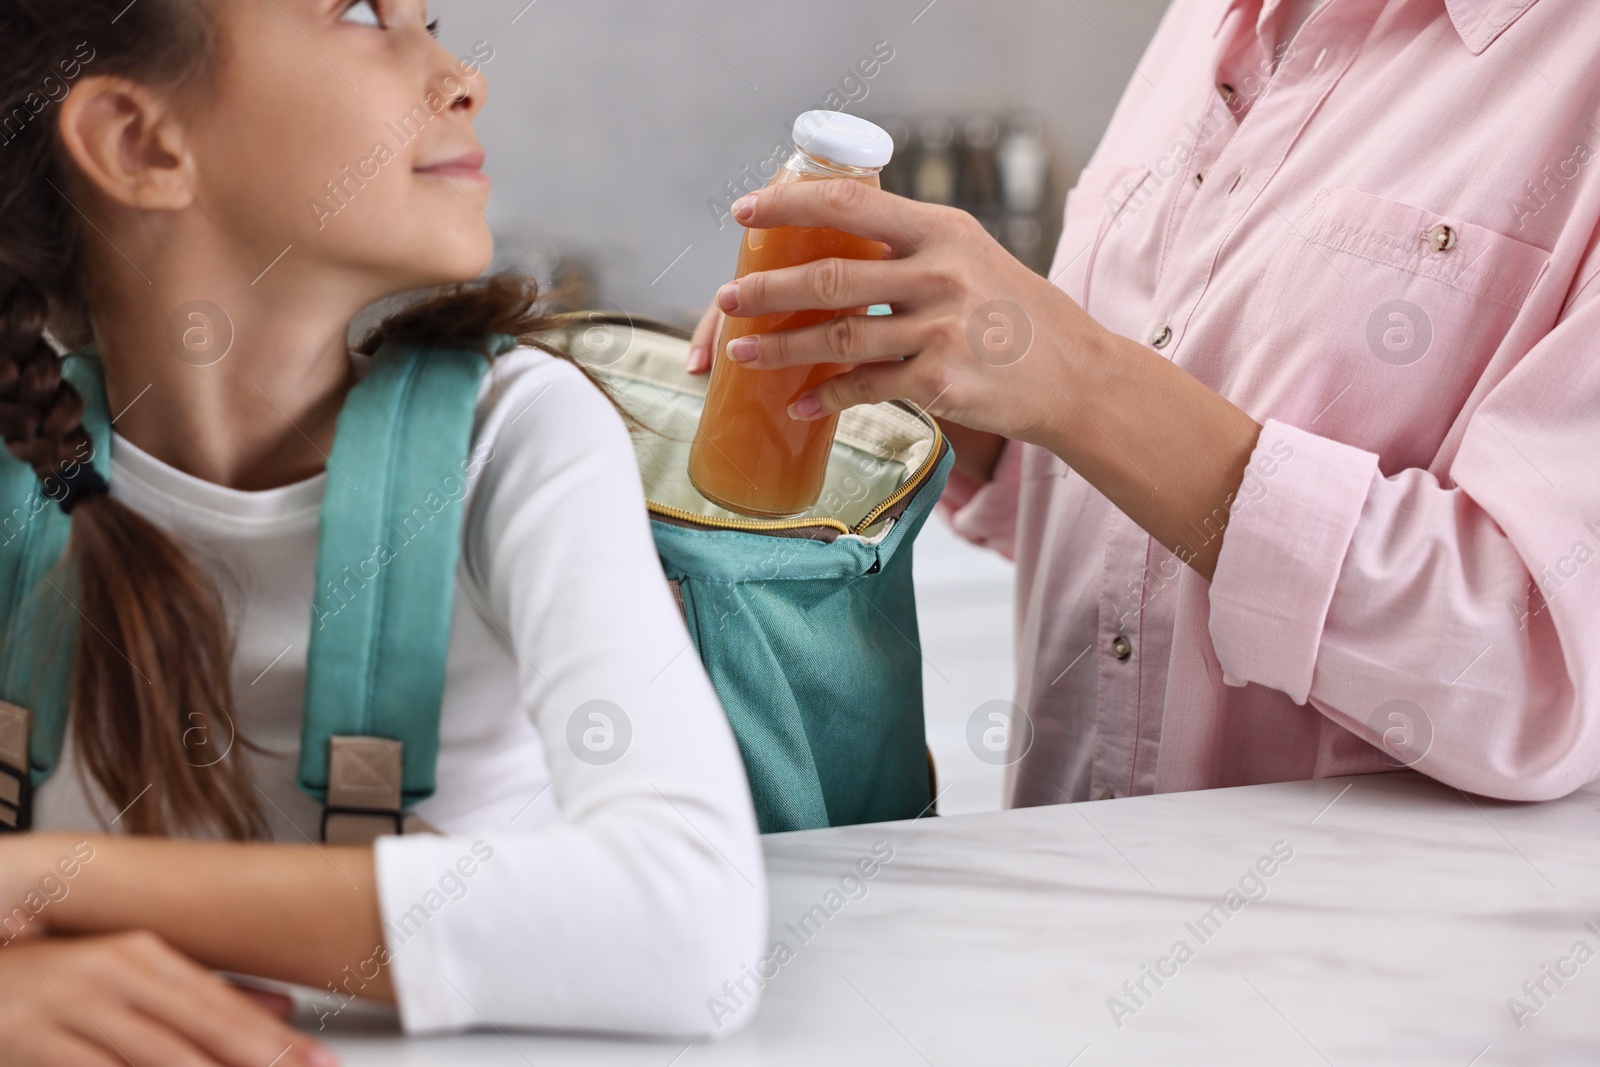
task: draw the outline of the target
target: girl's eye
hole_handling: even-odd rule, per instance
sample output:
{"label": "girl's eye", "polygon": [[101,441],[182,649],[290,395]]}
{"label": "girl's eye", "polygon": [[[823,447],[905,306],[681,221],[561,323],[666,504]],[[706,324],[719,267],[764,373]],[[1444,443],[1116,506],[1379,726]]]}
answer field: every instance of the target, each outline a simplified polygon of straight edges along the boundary
{"label": "girl's eye", "polygon": [[379,28],[383,25],[372,0],[356,0],[345,9],[341,17],[342,21]]}
{"label": "girl's eye", "polygon": [[440,25],[440,20],[436,18],[426,24],[426,28],[432,37],[437,39],[439,35]]}

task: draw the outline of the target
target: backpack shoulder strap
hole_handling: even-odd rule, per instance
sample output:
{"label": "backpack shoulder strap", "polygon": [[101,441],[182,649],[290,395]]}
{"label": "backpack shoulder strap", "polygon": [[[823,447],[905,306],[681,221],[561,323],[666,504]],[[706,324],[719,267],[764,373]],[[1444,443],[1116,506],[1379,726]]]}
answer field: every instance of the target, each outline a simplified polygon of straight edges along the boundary
{"label": "backpack shoulder strap", "polygon": [[[320,530],[299,780],[302,790],[332,806],[323,819],[330,840],[369,839],[377,833],[426,828],[402,809],[432,794],[469,452],[479,389],[491,361],[481,351],[394,344],[378,352],[367,377],[353,390],[339,418]],[[32,791],[55,770],[66,728],[78,620],[66,601],[69,579],[49,577],[64,555],[71,524],[27,465],[0,451],[0,610],[0,832],[30,828]],[[67,356],[62,373],[81,393],[93,452],[85,459],[108,479],[111,426],[100,362],[90,354]],[[511,337],[495,337],[488,348],[491,359],[516,346]]]}
{"label": "backpack shoulder strap", "polygon": [[330,841],[360,841],[406,830],[404,808],[434,794],[440,718],[462,530],[463,510],[477,397],[491,360],[516,344],[511,337],[496,337],[488,352],[408,344],[381,347],[363,381],[350,393],[338,419],[321,516],[298,781],[301,790],[324,804],[323,837]]}
{"label": "backpack shoulder strap", "polygon": [[[71,522],[54,503],[61,489],[41,484],[31,467],[0,449],[0,593],[0,740],[0,832],[30,828],[32,789],[48,778],[56,766],[65,733],[72,671],[76,649],[77,617],[66,598],[71,584],[63,575],[50,576],[65,554]],[[88,352],[64,357],[62,376],[76,388],[84,402],[83,425],[92,443],[92,454],[80,458],[108,478],[111,425],[100,361]]]}

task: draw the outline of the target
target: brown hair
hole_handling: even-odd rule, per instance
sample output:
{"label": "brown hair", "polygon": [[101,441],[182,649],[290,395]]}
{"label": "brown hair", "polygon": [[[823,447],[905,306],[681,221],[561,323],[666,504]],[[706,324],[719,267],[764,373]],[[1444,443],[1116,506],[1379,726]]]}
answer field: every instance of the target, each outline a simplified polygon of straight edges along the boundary
{"label": "brown hair", "polygon": [[[81,617],[71,687],[71,737],[81,763],[133,834],[194,833],[249,839],[269,836],[243,753],[254,748],[238,732],[229,676],[233,650],[222,596],[209,576],[161,529],[101,491],[72,503],[65,594]],[[190,0],[0,0],[0,432],[11,455],[32,466],[44,486],[58,485],[93,449],[82,423],[84,407],[45,331],[71,347],[90,341],[78,220],[65,195],[67,167],[50,108],[84,69],[166,87],[185,86],[209,76],[221,43],[212,4]],[[457,341],[475,345],[496,332],[527,338],[550,326],[532,278],[499,276],[438,292],[385,320],[359,346],[370,353],[385,341]]]}

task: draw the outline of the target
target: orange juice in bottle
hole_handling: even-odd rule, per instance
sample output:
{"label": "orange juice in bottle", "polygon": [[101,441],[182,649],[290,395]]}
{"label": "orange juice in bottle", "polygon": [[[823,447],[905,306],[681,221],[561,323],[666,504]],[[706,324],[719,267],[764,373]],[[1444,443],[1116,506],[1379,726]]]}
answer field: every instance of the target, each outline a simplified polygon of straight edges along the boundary
{"label": "orange juice in bottle", "polygon": [[[799,514],[814,506],[822,491],[838,416],[805,422],[789,418],[788,406],[825,379],[851,370],[849,365],[827,364],[775,369],[753,368],[730,361],[725,353],[729,343],[739,337],[808,326],[844,315],[866,314],[866,307],[838,311],[816,310],[743,318],[728,316],[717,340],[706,400],[689,461],[689,478],[704,496],[725,508],[755,517],[781,517]],[[888,134],[872,123],[841,112],[817,111],[803,113],[794,125],[795,151],[769,185],[844,178],[879,187],[879,173],[892,157],[893,144]],[[735,277],[832,258],[883,259],[889,250],[884,244],[828,228],[748,229],[742,243]]]}

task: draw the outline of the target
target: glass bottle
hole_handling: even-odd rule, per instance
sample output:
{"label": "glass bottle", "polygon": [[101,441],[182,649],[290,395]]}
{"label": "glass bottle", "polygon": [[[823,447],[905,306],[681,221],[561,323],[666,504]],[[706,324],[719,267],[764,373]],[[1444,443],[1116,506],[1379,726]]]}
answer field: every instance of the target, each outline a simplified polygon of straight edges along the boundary
{"label": "glass bottle", "polygon": [[[808,511],[821,494],[838,419],[837,415],[812,421],[790,419],[788,406],[827,378],[852,370],[850,365],[827,364],[771,369],[752,368],[727,359],[727,345],[738,337],[806,327],[845,315],[865,315],[867,307],[842,310],[812,310],[747,318],[728,316],[718,337],[706,400],[689,459],[689,478],[704,497],[727,509],[756,517],[787,517]],[[769,185],[844,178],[879,188],[879,174],[894,153],[890,135],[871,123],[841,112],[815,111],[802,114],[793,126],[796,149]],[[889,250],[884,244],[830,228],[748,229],[741,244],[735,277],[832,258],[884,259]]]}

